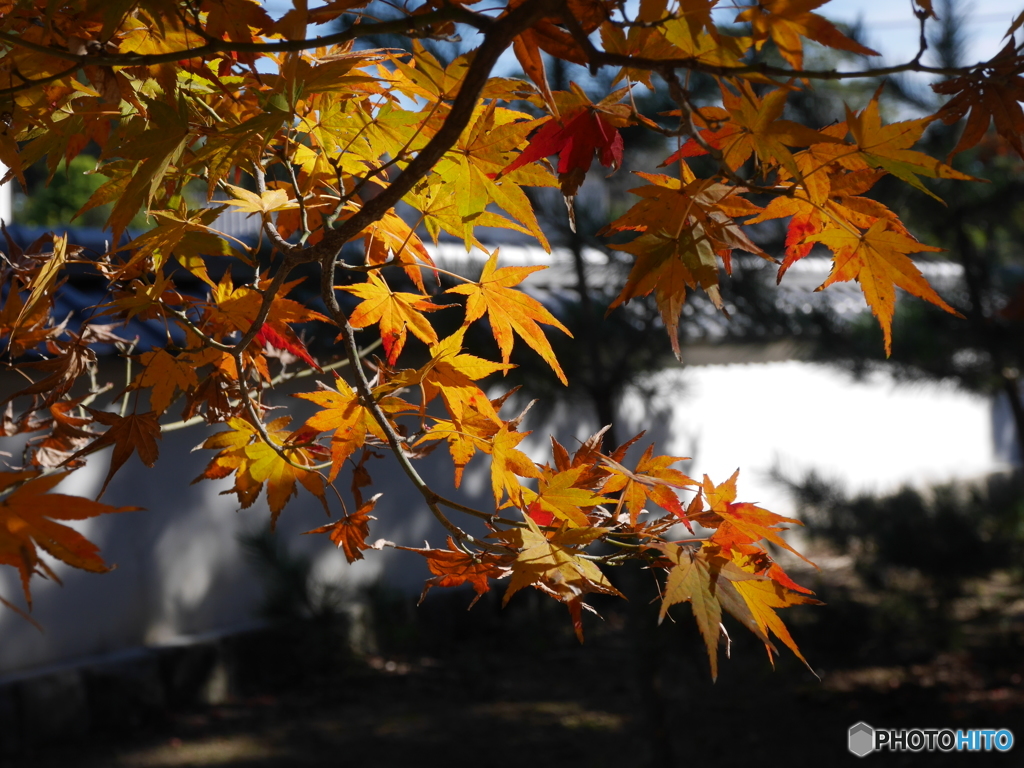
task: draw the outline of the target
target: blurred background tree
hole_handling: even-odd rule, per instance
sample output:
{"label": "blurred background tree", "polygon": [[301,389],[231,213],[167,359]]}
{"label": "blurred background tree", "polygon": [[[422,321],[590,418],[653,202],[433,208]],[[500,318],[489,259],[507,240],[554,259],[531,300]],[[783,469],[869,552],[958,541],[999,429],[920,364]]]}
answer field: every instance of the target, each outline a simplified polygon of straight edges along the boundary
{"label": "blurred background tree", "polygon": [[[924,242],[941,245],[947,252],[936,257],[961,270],[955,289],[946,292],[945,299],[968,319],[934,311],[919,301],[903,301],[893,330],[897,338],[890,360],[884,360],[877,329],[871,327],[866,314],[851,326],[826,322],[815,348],[815,358],[842,366],[858,374],[883,367],[905,381],[947,380],[975,393],[1004,397],[1014,422],[1018,461],[1024,433],[1024,410],[1020,390],[1020,372],[1024,365],[1024,256],[1020,245],[1024,238],[1024,164],[1005,141],[991,131],[978,147],[957,156],[953,167],[989,182],[985,184],[958,185],[944,180],[930,180],[926,183],[945,204],[909,188],[899,189],[886,178],[876,188],[876,197],[898,213]],[[963,66],[969,8],[956,0],[944,0],[936,6],[942,22],[930,45],[939,66]],[[884,83],[891,110],[926,112],[937,108],[943,98],[918,82],[896,79]],[[921,148],[940,157],[953,150],[963,125],[931,124]]]}
{"label": "blurred background tree", "polygon": [[[793,494],[811,539],[832,552],[850,557],[856,584],[823,586],[823,599],[848,620],[836,635],[841,651],[865,658],[894,652],[907,660],[978,641],[979,635],[1020,632],[1008,618],[1013,601],[1019,599],[1024,551],[1024,477],[1016,470],[966,483],[901,489],[888,493],[854,493],[812,471],[800,478],[777,475]],[[900,383],[944,382],[993,399],[995,430],[1006,438],[1008,457],[1019,466],[1024,429],[1020,375],[1024,359],[1024,179],[1021,158],[992,131],[977,147],[956,157],[953,167],[989,182],[970,186],[930,179],[926,183],[944,203],[908,187],[900,189],[886,178],[871,195],[895,211],[924,241],[947,249],[933,259],[948,268],[944,298],[965,317],[958,318],[910,297],[901,296],[891,358],[884,358],[879,329],[866,312],[845,319],[829,308],[816,314],[810,358],[845,369],[857,377],[884,371]],[[935,6],[941,22],[929,46],[937,66],[963,66],[969,8],[957,0],[943,0]],[[889,112],[926,113],[939,108],[942,97],[919,81],[896,78],[879,83]],[[941,157],[953,150],[963,126],[933,123],[925,134],[922,148]],[[823,115],[831,108],[819,88],[804,106]],[[956,441],[957,424],[949,423],[949,440]]]}

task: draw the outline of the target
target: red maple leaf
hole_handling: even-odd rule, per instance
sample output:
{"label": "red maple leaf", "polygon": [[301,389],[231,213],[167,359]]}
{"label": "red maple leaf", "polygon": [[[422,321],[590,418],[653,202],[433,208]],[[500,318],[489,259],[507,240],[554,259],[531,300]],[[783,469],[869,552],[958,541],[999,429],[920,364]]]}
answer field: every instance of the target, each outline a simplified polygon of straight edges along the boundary
{"label": "red maple leaf", "polygon": [[309,365],[317,371],[322,372],[321,367],[311,356],[302,341],[292,333],[290,339],[269,324],[264,324],[256,334],[255,341],[264,347],[268,345],[280,350],[287,351]]}
{"label": "red maple leaf", "polygon": [[563,192],[568,196],[574,195],[591,165],[596,151],[603,166],[616,168],[621,164],[623,152],[623,140],[617,129],[606,120],[598,111],[585,108],[563,124],[557,120],[549,121],[534,134],[527,149],[497,176],[504,176],[529,163],[557,154],[560,158],[557,167]]}

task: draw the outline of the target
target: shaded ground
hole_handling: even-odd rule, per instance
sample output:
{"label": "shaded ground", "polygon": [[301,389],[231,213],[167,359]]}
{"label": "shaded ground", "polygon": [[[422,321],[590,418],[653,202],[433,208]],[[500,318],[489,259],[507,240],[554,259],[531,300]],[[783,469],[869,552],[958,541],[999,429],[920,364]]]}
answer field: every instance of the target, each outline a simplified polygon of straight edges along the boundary
{"label": "shaded ground", "polygon": [[[631,616],[618,606],[603,606],[606,622],[589,621],[586,646],[574,643],[561,608],[531,595],[502,613],[494,601],[484,601],[466,615],[466,595],[434,596],[418,611],[399,599],[377,599],[378,652],[358,657],[342,653],[331,630],[313,626],[255,639],[239,652],[234,694],[219,706],[174,705],[152,715],[133,731],[109,730],[75,743],[41,746],[6,763],[10,768],[204,766],[246,767],[370,765],[530,766],[614,766],[714,764],[715,768],[758,765],[865,765],[846,751],[847,728],[861,720],[884,727],[1007,728],[1024,740],[1024,656],[1019,648],[1024,629],[1005,617],[961,641],[959,650],[927,654],[928,637],[915,644],[879,636],[878,622],[837,596],[835,606],[788,613],[794,635],[823,678],[819,681],[790,654],[773,670],[755,639],[736,635],[731,660],[724,660],[717,685],[711,682],[700,640],[684,608],[678,625],[632,631]],[[865,760],[884,765],[1020,765],[1023,741],[1007,753],[871,755]]]}

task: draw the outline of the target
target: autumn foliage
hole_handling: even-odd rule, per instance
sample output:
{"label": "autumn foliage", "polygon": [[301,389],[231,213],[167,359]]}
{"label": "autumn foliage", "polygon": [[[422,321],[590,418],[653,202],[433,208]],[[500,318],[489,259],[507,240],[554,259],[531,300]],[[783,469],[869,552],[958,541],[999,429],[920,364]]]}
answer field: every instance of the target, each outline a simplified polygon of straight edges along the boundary
{"label": "autumn foliage", "polygon": [[[691,479],[639,437],[608,451],[599,433],[572,450],[552,439],[550,459],[540,463],[523,452],[524,416],[509,414],[499,378],[517,345],[533,349],[563,384],[567,379],[548,337],[569,332],[555,314],[521,288],[540,267],[507,266],[495,248],[477,277],[439,270],[428,247],[444,234],[479,249],[476,227],[506,228],[548,244],[524,188],[557,187],[570,203],[596,162],[611,172],[624,163],[624,128],[665,136],[662,168],[635,168],[634,202],[602,231],[635,261],[613,307],[652,294],[677,355],[679,317],[690,291],[704,291],[716,305],[737,250],[779,263],[779,277],[817,246],[831,252],[835,264],[823,285],[856,280],[890,347],[897,287],[952,311],[926,281],[910,256],[940,249],[920,241],[870,191],[887,174],[931,195],[923,179],[972,179],[948,163],[913,148],[932,122],[968,119],[955,154],[979,143],[993,121],[1001,141],[1021,153],[1024,56],[1012,38],[991,62],[953,72],[926,67],[919,54],[903,65],[871,68],[874,53],[816,12],[823,3],[770,0],[712,16],[715,0],[410,2],[400,14],[360,0],[302,1],[276,19],[256,0],[0,1],[0,155],[11,183],[24,183],[26,169],[39,164],[50,175],[91,145],[104,181],[83,210],[109,204],[110,250],[93,254],[54,234],[30,244],[6,239],[0,331],[20,388],[7,396],[2,434],[29,438],[17,465],[0,476],[0,562],[17,569],[28,601],[32,576],[55,576],[40,552],[76,567],[99,572],[107,568],[93,545],[61,522],[121,511],[100,502],[47,492],[101,448],[114,447],[103,489],[134,452],[149,467],[158,461],[161,430],[186,423],[217,425],[201,444],[211,458],[199,481],[226,479],[243,508],[265,496],[273,522],[299,492],[315,495],[336,521],[309,533],[329,536],[352,563],[373,547],[393,546],[425,558],[432,575],[426,588],[470,585],[479,596],[504,580],[504,601],[528,586],[566,604],[579,637],[588,594],[620,595],[607,573],[629,560],[663,573],[660,615],[688,601],[716,672],[724,611],[761,639],[772,654],[778,641],[803,658],[776,610],[815,600],[774,559],[768,546],[792,551],[780,533],[796,522],[738,499],[737,478]],[[868,79],[907,70],[938,76],[934,89],[953,98],[935,115],[886,123],[878,96],[848,106],[844,121],[818,127],[786,119],[787,103],[818,80]],[[375,497],[362,495],[382,473],[404,473],[450,536],[440,550],[373,541]],[[437,493],[417,469],[417,459],[436,447],[450,452],[457,487],[468,462],[489,463],[493,503],[478,509]],[[55,314],[55,300],[70,269],[86,270],[104,280],[108,297],[79,328]],[[551,58],[617,73],[619,89],[594,102],[581,85],[553,91],[545,72]],[[266,409],[268,393],[299,370],[310,385],[296,396],[317,409],[305,422]],[[94,379],[98,343],[116,343],[131,370],[127,391],[100,387]],[[163,347],[135,350],[117,335],[122,324],[137,318],[172,328]],[[221,233],[217,220],[229,207],[258,219],[262,242],[250,245]],[[807,41],[860,57],[861,69],[805,69]],[[773,219],[786,221],[785,254],[768,254],[757,245],[748,226]],[[420,42],[459,34],[476,47],[446,65]],[[634,95],[645,89],[665,91],[676,106],[668,115],[641,115]],[[499,361],[466,348],[467,331],[485,325],[498,344]],[[296,299],[296,271],[312,266],[320,277],[316,306]],[[498,58],[512,50],[527,79],[494,75]],[[335,345],[329,359],[315,359],[298,326]],[[719,97],[696,99],[690,77],[711,78]],[[384,34],[407,39],[405,48],[373,47],[363,41]],[[358,347],[356,329],[372,330],[381,349]],[[931,0],[916,0],[921,27],[932,23]],[[141,210],[152,224],[142,233],[127,230]],[[184,274],[204,289],[187,293],[179,284]]]}

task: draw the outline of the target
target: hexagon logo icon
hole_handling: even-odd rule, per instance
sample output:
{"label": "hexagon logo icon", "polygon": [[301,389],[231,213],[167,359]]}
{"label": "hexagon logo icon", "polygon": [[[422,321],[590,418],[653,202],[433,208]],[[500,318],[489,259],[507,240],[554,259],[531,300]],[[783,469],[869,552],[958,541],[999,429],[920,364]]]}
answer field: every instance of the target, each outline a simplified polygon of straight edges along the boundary
{"label": "hexagon logo icon", "polygon": [[848,748],[850,752],[859,757],[863,757],[874,751],[874,728],[863,722],[859,722],[850,727],[848,733]]}

